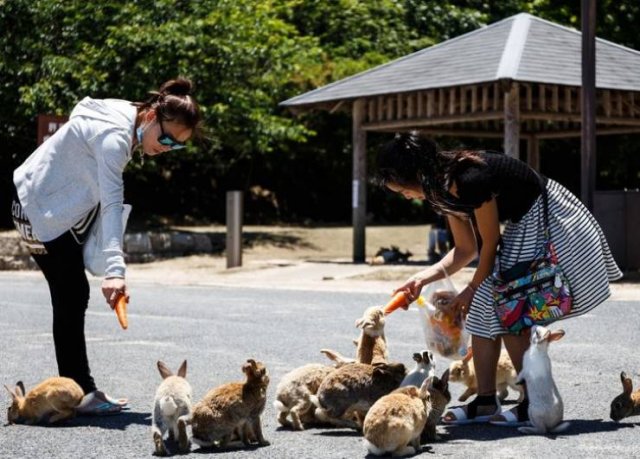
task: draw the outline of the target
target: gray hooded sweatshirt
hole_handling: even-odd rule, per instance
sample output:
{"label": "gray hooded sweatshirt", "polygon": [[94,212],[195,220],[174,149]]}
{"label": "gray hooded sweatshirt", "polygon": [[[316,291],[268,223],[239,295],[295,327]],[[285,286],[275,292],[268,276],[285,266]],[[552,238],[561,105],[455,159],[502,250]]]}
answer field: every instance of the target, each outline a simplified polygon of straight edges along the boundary
{"label": "gray hooded sweatshirt", "polygon": [[23,210],[31,223],[34,235],[42,242],[54,240],[69,230],[100,203],[100,208],[103,239],[103,250],[107,262],[106,277],[124,277],[126,268],[122,248],[123,227],[122,218],[124,193],[122,173],[131,156],[132,146],[137,108],[127,101],[111,99],[99,100],[87,97],[77,104],[66,123],[27,158],[23,164],[14,171],[13,178]]}

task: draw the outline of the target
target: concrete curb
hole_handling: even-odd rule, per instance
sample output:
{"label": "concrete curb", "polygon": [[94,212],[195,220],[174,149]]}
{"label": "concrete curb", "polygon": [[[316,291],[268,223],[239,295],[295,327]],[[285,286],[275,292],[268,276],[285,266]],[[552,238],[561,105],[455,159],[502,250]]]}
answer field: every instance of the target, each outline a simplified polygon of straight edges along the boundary
{"label": "concrete curb", "polygon": [[[199,254],[223,253],[224,248],[219,241],[219,237],[215,240],[207,234],[175,231],[165,232],[138,232],[126,233],[124,237],[124,250],[127,263],[143,263],[170,258]],[[37,268],[21,238],[17,234],[0,236],[0,270],[33,270]]]}

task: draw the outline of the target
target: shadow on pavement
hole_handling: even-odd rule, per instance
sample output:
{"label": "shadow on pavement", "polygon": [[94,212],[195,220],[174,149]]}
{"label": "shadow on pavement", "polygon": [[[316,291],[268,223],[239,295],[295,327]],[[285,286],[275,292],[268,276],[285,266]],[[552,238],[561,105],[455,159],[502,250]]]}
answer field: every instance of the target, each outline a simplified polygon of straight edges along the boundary
{"label": "shadow on pavement", "polygon": [[349,430],[339,429],[336,430],[333,429],[329,430],[324,430],[313,434],[315,435],[329,437],[362,437],[362,433],[354,430],[348,429]]}
{"label": "shadow on pavement", "polygon": [[124,430],[131,425],[151,425],[151,414],[148,412],[140,412],[124,411],[118,414],[99,416],[79,416],[56,426],[63,427],[73,427],[86,426],[114,430]]}
{"label": "shadow on pavement", "polygon": [[[444,426],[445,430],[441,430],[441,441],[449,442],[462,441],[491,441],[501,439],[519,437],[526,435],[519,432],[516,427],[495,426],[488,424],[470,424],[472,425],[452,426]],[[625,428],[634,427],[634,424],[616,423],[612,421],[600,419],[585,420],[583,419],[576,420],[564,420],[570,422],[570,427],[563,433],[545,435],[550,439],[555,439],[559,437],[565,437],[604,432],[610,432]]]}
{"label": "shadow on pavement", "polygon": [[257,444],[245,445],[240,442],[232,442],[230,445],[223,448],[213,447],[200,447],[196,445],[192,445],[192,449],[189,453],[202,454],[206,454],[227,453],[235,451],[254,451],[267,446]]}

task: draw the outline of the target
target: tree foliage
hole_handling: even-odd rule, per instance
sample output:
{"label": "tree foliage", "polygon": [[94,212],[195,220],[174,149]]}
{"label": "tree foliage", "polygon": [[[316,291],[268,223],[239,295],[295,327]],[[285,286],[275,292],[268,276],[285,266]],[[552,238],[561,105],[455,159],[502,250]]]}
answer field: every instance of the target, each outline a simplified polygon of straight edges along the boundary
{"label": "tree foliage", "polygon": [[[247,190],[248,221],[346,221],[350,220],[351,122],[347,115],[316,112],[297,117],[277,105],[283,100],[523,11],[555,22],[580,28],[580,2],[549,0],[506,0],[495,3],[481,0],[175,0],[106,0],[98,3],[81,0],[0,0],[0,137],[4,148],[0,158],[1,205],[8,209],[11,171],[35,149],[37,114],[67,114],[84,95],[139,100],[165,80],[182,74],[194,80],[208,130],[204,140],[191,145],[186,152],[168,154],[142,164],[135,160],[126,171],[127,200],[134,204],[138,216],[184,217],[221,221],[224,217],[224,191],[231,189]],[[640,4],[634,1],[598,1],[598,36],[640,50],[640,38],[634,30],[640,19]],[[638,148],[640,143],[631,136],[608,140],[599,161],[601,187],[639,187],[638,166],[623,152]],[[402,215],[420,215],[420,209],[371,189],[368,203],[375,219],[397,220]],[[576,143],[544,144],[549,151],[570,150],[567,165],[575,163]],[[369,149],[373,151],[384,136],[372,135]],[[9,225],[7,213],[2,213],[1,226]]]}

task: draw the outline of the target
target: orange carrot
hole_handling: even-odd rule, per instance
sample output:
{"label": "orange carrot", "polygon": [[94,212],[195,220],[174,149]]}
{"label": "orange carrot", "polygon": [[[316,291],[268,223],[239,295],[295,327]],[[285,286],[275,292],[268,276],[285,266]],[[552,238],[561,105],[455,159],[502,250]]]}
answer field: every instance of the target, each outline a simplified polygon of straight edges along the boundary
{"label": "orange carrot", "polygon": [[383,309],[383,312],[387,315],[391,313],[397,309],[402,307],[406,307],[410,302],[406,295],[404,291],[401,291],[396,293]]}
{"label": "orange carrot", "polygon": [[120,293],[116,301],[116,304],[114,309],[118,320],[120,324],[123,329],[128,329],[127,306],[127,299],[126,294]]}

